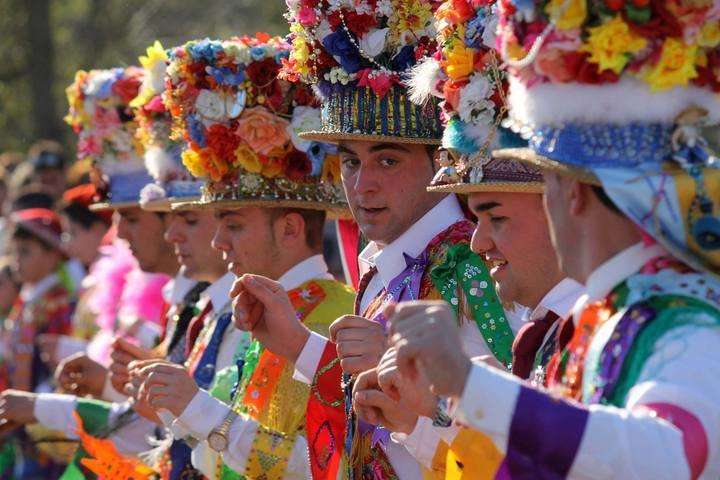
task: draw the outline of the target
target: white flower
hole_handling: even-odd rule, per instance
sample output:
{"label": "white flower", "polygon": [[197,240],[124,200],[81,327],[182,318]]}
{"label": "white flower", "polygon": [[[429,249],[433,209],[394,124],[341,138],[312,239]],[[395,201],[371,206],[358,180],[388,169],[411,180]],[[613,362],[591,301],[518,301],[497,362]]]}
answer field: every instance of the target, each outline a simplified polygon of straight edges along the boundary
{"label": "white flower", "polygon": [[113,69],[109,70],[103,70],[95,73],[89,76],[84,92],[88,96],[95,96],[99,94],[106,84],[106,83],[115,81],[117,77],[117,72]]}
{"label": "white flower", "polygon": [[245,91],[240,91],[236,94],[221,92],[215,92],[205,89],[200,92],[195,102],[195,107],[202,118],[204,123],[212,123],[235,118],[241,114],[245,105],[246,95]]}
{"label": "white flower", "polygon": [[466,122],[475,122],[478,117],[483,111],[494,108],[494,103],[487,99],[491,94],[493,90],[493,86],[485,76],[476,73],[471,78],[469,83],[464,87],[460,93],[460,98],[458,104],[458,114],[461,119]]}
{"label": "white flower", "polygon": [[167,65],[165,61],[156,61],[149,70],[146,70],[146,75],[143,81],[143,85],[142,89],[149,89],[156,95],[161,93],[164,91],[165,87],[164,81],[167,69]]}
{"label": "white flower", "polygon": [[224,42],[224,48],[228,56],[235,59],[236,63],[241,64],[246,64],[250,63],[251,59],[250,49],[246,46],[242,45],[232,42]]}
{"label": "white flower", "polygon": [[315,35],[318,40],[322,42],[325,38],[333,32],[333,31],[329,23],[325,18],[320,23],[315,30]]}
{"label": "white flower", "polygon": [[366,54],[373,58],[377,56],[383,52],[385,45],[387,35],[390,29],[388,27],[383,29],[373,29],[368,32],[360,39],[359,43],[360,47],[364,52]]}
{"label": "white flower", "polygon": [[482,36],[482,40],[483,44],[489,48],[495,48],[496,42],[496,34],[498,27],[498,22],[499,20],[497,11],[493,9],[492,13],[490,13],[485,27]]}
{"label": "white flower", "polygon": [[129,152],[134,151],[135,147],[133,141],[133,136],[127,131],[123,129],[118,129],[114,131],[110,139],[112,144],[114,148],[117,152]]}
{"label": "white flower", "polygon": [[319,109],[305,106],[294,107],[292,119],[286,130],[291,138],[293,144],[299,151],[306,152],[313,141],[304,140],[299,137],[299,132],[314,131],[321,129],[321,118]]}
{"label": "white flower", "polygon": [[393,6],[391,0],[378,0],[376,6],[376,14],[381,16],[390,17],[393,12]]}
{"label": "white flower", "polygon": [[293,12],[297,12],[299,10],[300,4],[300,0],[286,0],[286,4],[289,11]]}
{"label": "white flower", "polygon": [[172,84],[177,85],[180,80],[180,76],[179,65],[177,62],[173,61],[168,65],[166,74],[170,79]]}

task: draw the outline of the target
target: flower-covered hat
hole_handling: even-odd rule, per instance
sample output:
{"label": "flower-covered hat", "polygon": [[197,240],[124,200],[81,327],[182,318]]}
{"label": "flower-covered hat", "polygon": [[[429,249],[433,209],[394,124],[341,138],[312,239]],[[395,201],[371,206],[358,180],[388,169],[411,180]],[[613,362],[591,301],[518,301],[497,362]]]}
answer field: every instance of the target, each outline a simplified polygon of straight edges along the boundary
{"label": "flower-covered hat", "polygon": [[444,128],[439,162],[440,168],[428,188],[429,191],[464,193],[487,191],[500,191],[540,193],[544,190],[540,169],[514,160],[501,160],[491,157],[492,150],[503,147],[528,146],[519,136],[500,125],[507,112],[506,101],[507,80],[495,49],[495,30],[497,26],[497,6],[495,1],[447,0],[438,9],[435,15],[438,49],[435,55],[422,60],[413,70],[408,83],[412,102],[423,104],[433,97],[440,97],[441,117]]}
{"label": "flower-covered hat", "polygon": [[205,40],[193,41],[172,50],[166,78],[165,104],[173,117],[173,137],[186,142],[187,146],[182,155],[183,163],[194,176],[205,181],[201,199],[181,206],[239,207],[251,205],[280,206],[325,210],[336,216],[347,216],[347,206],[340,182],[339,160],[334,147],[326,144],[300,139],[298,133],[310,125],[318,124],[320,115],[316,99],[308,87],[277,78],[282,60],[287,58],[291,47],[285,40],[259,33],[256,38],[245,37],[222,41]]}
{"label": "flower-covered hat", "polygon": [[438,103],[434,98],[422,105],[413,104],[408,97],[406,79],[408,72],[421,59],[433,53],[436,48],[433,15],[440,2],[435,0],[288,0],[288,13],[293,49],[282,73],[287,78],[314,85],[322,98],[322,115],[320,123],[300,136],[307,138],[331,141],[346,140],[386,141],[427,144],[438,144],[441,134]]}
{"label": "flower-covered hat", "polygon": [[155,182],[145,185],[140,193],[140,204],[143,209],[153,211],[170,211],[172,202],[199,200],[201,193],[202,181],[194,179],[182,164],[181,155],[184,142],[171,139],[172,119],[163,102],[162,95],[165,89],[165,76],[170,57],[157,40],[139,60],[145,72],[139,94],[131,103],[138,124],[137,137],[144,148],[144,161],[147,171]]}
{"label": "flower-covered hat", "polygon": [[530,149],[506,149],[495,153],[496,157],[518,159],[601,186],[620,209],[650,235],[691,266],[715,273],[720,269],[720,162],[710,145],[720,123],[720,3],[716,0],[671,0],[664,2],[560,0],[540,1],[501,0],[498,45],[511,74],[509,98],[513,128],[529,138]]}
{"label": "flower-covered hat", "polygon": [[140,190],[151,181],[143,166],[142,157],[142,147],[136,139],[137,123],[129,104],[137,95],[143,80],[143,70],[135,67],[104,70],[78,71],[74,81],[66,90],[70,108],[65,119],[78,136],[77,155],[80,160],[90,159],[93,164],[93,181],[98,187],[98,202],[90,207],[94,210],[126,208],[138,205]]}

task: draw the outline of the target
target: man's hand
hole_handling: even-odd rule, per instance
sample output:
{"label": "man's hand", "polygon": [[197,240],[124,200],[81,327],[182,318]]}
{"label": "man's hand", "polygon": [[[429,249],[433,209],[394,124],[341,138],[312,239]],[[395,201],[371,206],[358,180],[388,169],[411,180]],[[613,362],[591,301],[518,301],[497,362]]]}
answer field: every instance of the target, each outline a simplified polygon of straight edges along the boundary
{"label": "man's hand", "polygon": [[464,385],[471,368],[470,359],[465,355],[453,311],[445,302],[435,301],[412,301],[390,306],[385,313],[391,324],[391,342],[397,351],[396,363],[400,373],[415,382],[422,373],[432,385],[433,394],[444,396],[461,397]]}
{"label": "man's hand", "polygon": [[234,298],[233,307],[235,325],[238,329],[251,332],[254,338],[270,351],[285,358],[291,363],[295,363],[309,337],[310,332],[298,319],[295,311],[285,291],[279,283],[262,276],[246,274],[235,281],[230,296]]}
{"label": "man's hand", "polygon": [[330,333],[331,341],[336,344],[337,352],[343,372],[347,374],[356,374],[376,367],[387,347],[386,337],[382,326],[377,322],[362,317],[351,315],[345,315],[334,321],[330,327]]}
{"label": "man's hand", "polygon": [[419,416],[432,417],[435,411],[438,399],[431,391],[431,386],[422,371],[418,372],[417,378],[411,379],[400,374],[397,364],[397,351],[391,347],[382,358],[376,370],[379,388],[391,398]]}
{"label": "man's hand", "polygon": [[3,392],[0,396],[0,431],[36,422],[37,420],[34,415],[34,408],[37,394],[10,389]]}
{"label": "man's hand", "polygon": [[105,385],[107,370],[101,365],[88,357],[85,353],[80,352],[61,361],[56,370],[55,375],[57,383],[64,391],[80,396],[91,395],[96,397],[100,397],[103,391]]}
{"label": "man's hand", "polygon": [[113,342],[111,349],[111,363],[109,369],[109,376],[112,386],[119,392],[124,392],[126,384],[129,380],[128,366],[132,361],[153,359],[157,358],[154,351],[137,346],[126,339],[118,337]]}
{"label": "man's hand", "polygon": [[141,405],[146,404],[154,410],[165,409],[171,412],[175,417],[179,417],[193,398],[199,389],[194,380],[184,367],[164,361],[157,362],[153,361],[132,363],[132,376],[142,379],[142,383],[134,397]]}
{"label": "man's hand", "polygon": [[353,408],[358,417],[370,424],[383,426],[394,432],[409,434],[413,431],[417,422],[418,416],[403,405],[395,400],[379,389],[377,372],[374,368],[358,375],[353,388]]}

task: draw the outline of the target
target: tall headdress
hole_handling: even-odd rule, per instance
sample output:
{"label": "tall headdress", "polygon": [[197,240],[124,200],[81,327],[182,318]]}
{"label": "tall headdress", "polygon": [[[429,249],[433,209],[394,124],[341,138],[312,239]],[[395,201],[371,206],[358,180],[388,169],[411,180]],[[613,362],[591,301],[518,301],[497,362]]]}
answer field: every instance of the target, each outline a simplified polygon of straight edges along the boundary
{"label": "tall headdress", "polygon": [[720,164],[712,146],[720,119],[720,2],[711,0],[693,1],[640,2],[567,0],[535,1],[500,1],[499,49],[511,72],[509,100],[514,128],[529,138],[530,149],[497,151],[497,157],[520,159],[601,186],[619,208],[651,236],[691,266],[718,274],[720,267]]}

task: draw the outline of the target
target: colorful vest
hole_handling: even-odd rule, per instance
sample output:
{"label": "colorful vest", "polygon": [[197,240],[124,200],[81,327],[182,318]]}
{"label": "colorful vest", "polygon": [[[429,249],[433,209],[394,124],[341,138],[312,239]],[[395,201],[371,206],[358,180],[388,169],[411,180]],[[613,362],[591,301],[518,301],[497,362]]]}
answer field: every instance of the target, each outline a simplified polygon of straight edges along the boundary
{"label": "colorful vest", "polygon": [[[470,250],[470,240],[475,226],[465,219],[454,224],[434,238],[418,258],[405,257],[407,268],[371,301],[364,313],[358,310],[367,282],[361,282],[355,313],[384,324],[385,320],[381,313],[386,302],[419,299],[445,300],[454,310],[458,318],[468,318],[475,321],[490,350],[503,365],[510,366],[513,335],[485,265],[480,258]],[[352,379],[343,376],[334,344],[328,342],[318,367],[312,387],[312,394],[308,403],[308,430],[311,468],[314,479],[336,479],[339,471],[344,471],[349,479],[397,479],[382,446],[389,440],[389,431],[355,421],[351,403]]]}
{"label": "colorful vest", "polygon": [[[255,420],[259,424],[244,472],[235,472],[219,460],[215,479],[227,480],[239,478],[277,480],[283,479],[294,444],[298,435],[306,436],[306,407],[311,389],[303,383],[293,379],[294,366],[284,359],[265,349],[255,340],[248,349],[240,368],[219,374],[219,382],[210,393],[218,399],[231,403],[233,410],[241,416]],[[350,287],[333,280],[313,279],[287,292],[300,320],[311,330],[327,336],[330,324],[339,317],[351,311],[355,294]],[[238,382],[237,371],[242,372]],[[307,443],[312,441],[307,435]]]}
{"label": "colorful vest", "polygon": [[[720,328],[720,281],[708,274],[694,273],[669,258],[653,260],[639,272],[614,288],[606,298],[586,306],[576,321],[575,334],[564,351],[555,355],[548,368],[548,385],[552,392],[585,404],[610,405],[623,408],[629,391],[637,382],[647,360],[652,354],[659,339],[675,329],[691,326],[703,328]],[[532,469],[541,468],[562,478],[568,474],[578,451],[587,423],[588,411],[572,403],[562,402],[523,385],[518,397],[511,425],[506,457],[498,467],[498,478],[532,476]],[[539,425],[563,424],[563,435],[549,436]]]}

